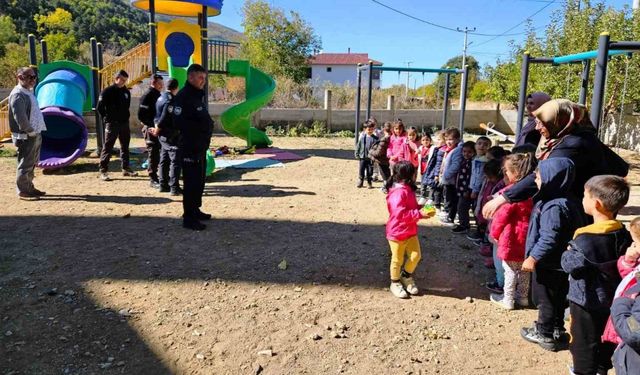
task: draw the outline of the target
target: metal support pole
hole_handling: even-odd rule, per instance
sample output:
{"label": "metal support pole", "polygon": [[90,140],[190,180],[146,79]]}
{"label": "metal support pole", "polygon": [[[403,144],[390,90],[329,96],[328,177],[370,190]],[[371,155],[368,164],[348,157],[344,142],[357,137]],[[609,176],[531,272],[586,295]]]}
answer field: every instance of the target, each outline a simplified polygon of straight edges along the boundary
{"label": "metal support pole", "polygon": [[209,67],[208,62],[208,33],[207,35],[208,20],[207,16],[208,12],[207,6],[202,6],[202,13],[199,15],[201,31],[201,53],[202,65],[205,69],[207,71],[206,76],[204,89],[205,91],[205,104],[208,104],[209,95],[208,84],[208,71]]}
{"label": "metal support pole", "polygon": [[527,89],[529,70],[531,58],[529,52],[525,51],[523,55],[521,70],[521,75],[519,95],[518,106],[517,122],[516,129],[516,140],[519,136],[523,125],[524,118],[524,114],[526,103]]}
{"label": "metal support pole", "polygon": [[360,117],[361,95],[361,90],[362,72],[361,70],[362,64],[358,64],[357,71],[357,78],[356,97],[355,120],[355,127],[354,129],[355,141],[357,144],[358,136],[358,132],[360,121]]}
{"label": "metal support pole", "polygon": [[98,44],[96,38],[91,38],[90,41],[91,46],[92,64],[93,91],[91,94],[93,97],[94,111],[96,127],[97,151],[98,156],[102,150],[104,142],[104,130],[101,117],[97,110],[98,99],[100,94],[99,71],[100,61],[98,49]]}
{"label": "metal support pole", "polygon": [[448,72],[445,76],[444,95],[443,113],[442,116],[442,130],[446,130],[445,129],[447,125],[447,119],[449,107],[449,97],[450,79],[450,75]]}
{"label": "metal support pole", "polygon": [[373,87],[372,88],[373,70],[373,61],[370,60],[368,64],[369,69],[368,72],[368,87],[367,108],[367,119],[371,118],[372,95],[372,91]]}
{"label": "metal support pole", "polygon": [[591,121],[595,128],[599,129],[601,122],[602,106],[603,108],[607,68],[610,37],[609,33],[605,32],[600,34],[598,44],[598,54],[596,60],[596,66],[590,116]]}
{"label": "metal support pole", "polygon": [[35,71],[37,68],[36,40],[35,35],[31,34],[28,35],[29,55],[29,60],[30,68],[31,68]]}
{"label": "metal support pole", "polygon": [[149,23],[150,45],[150,51],[151,73],[153,74],[157,72],[157,60],[156,62],[157,51],[156,24],[155,19],[155,0],[149,0]]}
{"label": "metal support pole", "polygon": [[467,89],[468,83],[468,79],[469,68],[467,64],[462,68],[464,69],[461,90],[460,114],[460,122],[459,126],[460,130],[461,138],[463,138],[464,130],[464,124],[466,105]]}
{"label": "metal support pole", "polygon": [[588,93],[589,76],[591,60],[583,60],[583,69],[581,77],[581,87],[579,95],[579,103],[585,105],[586,105],[586,100]]}
{"label": "metal support pole", "polygon": [[[98,63],[99,73],[104,68],[103,55],[103,47],[102,43],[98,42],[97,44],[98,52]],[[102,74],[99,74],[98,84],[99,86],[97,87],[101,88],[103,84],[102,79]]]}
{"label": "metal support pole", "polygon": [[48,55],[47,44],[45,39],[42,39],[40,44],[41,44],[42,63],[45,64],[49,63],[48,62]]}

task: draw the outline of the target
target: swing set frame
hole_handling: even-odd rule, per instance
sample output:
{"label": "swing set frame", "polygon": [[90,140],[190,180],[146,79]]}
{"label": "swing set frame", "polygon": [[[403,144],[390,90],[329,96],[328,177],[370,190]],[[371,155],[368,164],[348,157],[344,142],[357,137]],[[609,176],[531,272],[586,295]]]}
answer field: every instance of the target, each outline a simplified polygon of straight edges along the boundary
{"label": "swing set frame", "polygon": [[[392,71],[400,73],[404,72],[431,73],[441,73],[445,74],[445,80],[443,100],[442,129],[446,128],[449,106],[449,96],[450,78],[451,74],[462,74],[461,91],[462,89],[462,100],[460,106],[460,115],[459,128],[461,135],[463,134],[468,82],[467,78],[469,69],[467,64],[463,69],[447,68],[421,68],[399,67],[386,67],[373,65],[373,61],[369,61],[367,65],[358,64],[357,71],[356,101],[355,116],[355,131],[356,139],[359,132],[361,112],[362,82],[362,71],[374,72],[374,70],[383,71]],[[372,86],[373,74],[368,74],[367,87],[367,97],[366,118],[371,118]]]}
{"label": "swing set frame", "polygon": [[[588,91],[591,60],[596,59],[595,74],[593,84],[593,92],[591,101],[590,120],[598,131],[602,121],[602,114],[605,92],[607,68],[609,57],[617,55],[625,55],[629,56],[640,49],[640,41],[611,41],[609,32],[602,32],[598,40],[598,49],[574,54],[554,57],[531,57],[529,51],[524,51],[522,63],[516,133],[516,139],[523,127],[525,105],[530,64],[534,63],[558,66],[562,64],[582,64],[581,85],[578,103],[585,105]],[[626,82],[628,74],[628,59],[627,61],[624,91],[626,91]],[[623,100],[625,94],[623,91]]]}

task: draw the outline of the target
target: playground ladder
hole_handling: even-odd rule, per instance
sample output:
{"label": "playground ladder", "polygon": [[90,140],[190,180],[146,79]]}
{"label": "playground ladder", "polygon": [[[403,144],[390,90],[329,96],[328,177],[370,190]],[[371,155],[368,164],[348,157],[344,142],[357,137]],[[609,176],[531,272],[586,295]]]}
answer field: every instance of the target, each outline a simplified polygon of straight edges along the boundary
{"label": "playground ladder", "polygon": [[125,70],[129,76],[127,87],[131,88],[135,85],[141,82],[146,78],[151,76],[150,59],[150,41],[139,45],[128,51],[122,55],[116,60],[103,68],[100,72],[100,89],[102,90],[112,84],[116,73],[121,70]]}
{"label": "playground ladder", "polygon": [[9,97],[8,97],[0,101],[0,139],[9,138],[11,135],[9,124],[9,116],[8,111],[9,101]]}

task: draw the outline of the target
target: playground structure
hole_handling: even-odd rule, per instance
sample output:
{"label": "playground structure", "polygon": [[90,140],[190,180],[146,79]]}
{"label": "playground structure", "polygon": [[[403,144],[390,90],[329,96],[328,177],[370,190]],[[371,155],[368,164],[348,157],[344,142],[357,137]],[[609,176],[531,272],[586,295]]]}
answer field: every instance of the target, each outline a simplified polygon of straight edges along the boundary
{"label": "playground structure", "polygon": [[356,104],[355,125],[356,142],[359,132],[360,122],[360,118],[362,75],[362,71],[368,71],[367,92],[367,97],[366,118],[370,118],[371,114],[372,90],[372,82],[373,76],[372,72],[376,70],[381,71],[407,72],[428,73],[440,73],[445,74],[445,84],[443,90],[443,100],[442,129],[446,128],[449,105],[449,96],[450,78],[451,74],[462,74],[461,93],[460,116],[459,127],[461,134],[463,134],[467,92],[467,86],[468,66],[464,66],[463,69],[445,68],[434,68],[386,67],[375,65],[371,61],[366,65],[359,64],[357,70]]}
{"label": "playground structure", "polygon": [[[183,85],[186,80],[186,70],[191,63],[202,64],[209,73],[244,77],[246,86],[246,100],[228,109],[221,117],[222,128],[230,134],[247,141],[247,146],[266,147],[273,143],[265,133],[251,126],[251,116],[269,102],[275,90],[275,80],[242,60],[231,60],[236,54],[238,43],[207,39],[207,17],[220,15],[223,0],[132,0],[131,4],[137,8],[149,11],[149,22],[150,42],[138,45],[107,66],[103,66],[102,47],[93,37],[91,41],[92,62],[91,66],[65,61],[47,62],[46,41],[42,40],[42,63],[36,62],[36,41],[34,35],[29,35],[30,66],[37,72],[39,80],[36,93],[44,115],[48,130],[43,133],[43,144],[39,168],[55,169],[69,165],[85,151],[88,135],[87,128],[82,117],[84,112],[94,111],[100,91],[110,85],[115,74],[122,69],[129,73],[128,87],[134,86],[158,71],[164,70]],[[10,135],[8,124],[8,98],[0,102],[0,136],[6,137]],[[198,17],[198,24],[191,24],[179,19],[168,22],[155,23],[155,12],[173,16]],[[99,115],[95,112],[98,152],[104,143],[103,125]]]}
{"label": "playground structure", "polygon": [[[156,0],[132,0],[131,5],[149,12],[150,54],[151,74],[163,68],[169,72],[169,76],[177,79],[182,85],[186,80],[186,70],[191,63],[199,63],[207,67],[208,73],[223,74],[245,78],[246,96],[245,101],[230,108],[221,115],[221,125],[227,133],[247,141],[247,146],[266,147],[273,143],[265,133],[251,126],[251,116],[270,101],[275,91],[275,82],[270,76],[251,66],[248,61],[238,60],[230,60],[225,52],[229,42],[217,41],[209,41],[207,37],[207,17],[219,15],[222,8],[222,0],[186,0],[182,1]],[[169,23],[155,23],[156,13],[174,16],[198,17],[198,26],[191,25],[181,20],[175,20]]]}
{"label": "playground structure", "polygon": [[[596,59],[596,65],[593,83],[593,92],[590,111],[590,120],[596,129],[600,128],[602,121],[606,79],[608,61],[612,56],[621,55],[629,56],[636,51],[640,50],[640,42],[634,41],[611,41],[609,33],[604,32],[600,34],[598,41],[598,49],[569,55],[553,57],[532,57],[528,51],[524,52],[522,62],[520,88],[519,92],[518,113],[516,131],[516,136],[520,134],[523,125],[525,105],[530,64],[549,64],[556,66],[563,64],[582,64],[581,86],[578,103],[586,105],[587,100],[591,60]],[[625,82],[622,95],[622,104],[623,106],[628,76],[625,74]]]}

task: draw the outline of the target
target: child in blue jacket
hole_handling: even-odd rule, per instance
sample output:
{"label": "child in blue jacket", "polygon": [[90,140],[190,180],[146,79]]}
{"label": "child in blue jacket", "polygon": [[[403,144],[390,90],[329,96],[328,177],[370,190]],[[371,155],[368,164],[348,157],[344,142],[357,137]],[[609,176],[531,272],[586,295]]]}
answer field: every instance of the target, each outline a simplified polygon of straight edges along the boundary
{"label": "child in blue jacket", "polygon": [[521,329],[521,335],[525,340],[538,344],[544,349],[552,351],[560,350],[564,345],[564,312],[566,305],[566,298],[569,287],[567,274],[561,268],[560,259],[576,229],[584,225],[585,219],[579,203],[569,192],[575,177],[575,166],[569,158],[551,158],[540,162],[536,174],[535,181],[539,191],[534,197],[534,205],[530,219],[525,248],[525,260],[522,266],[523,271],[532,272],[532,294],[538,308],[538,318],[533,327],[525,327]]}

